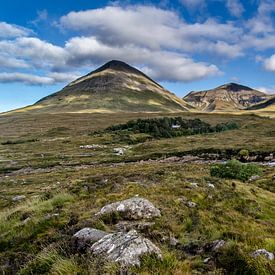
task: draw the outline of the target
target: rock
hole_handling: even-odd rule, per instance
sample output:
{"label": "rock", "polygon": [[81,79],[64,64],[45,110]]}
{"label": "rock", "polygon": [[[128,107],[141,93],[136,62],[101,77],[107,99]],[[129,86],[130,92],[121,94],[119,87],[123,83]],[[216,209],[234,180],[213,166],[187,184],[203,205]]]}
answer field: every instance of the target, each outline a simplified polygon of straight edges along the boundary
{"label": "rock", "polygon": [[274,255],[273,253],[268,251],[265,249],[259,249],[255,251],[250,255],[255,258],[256,258],[260,256],[264,256],[266,259],[270,260],[274,260]]}
{"label": "rock", "polygon": [[50,219],[56,217],[60,216],[59,215],[59,213],[56,213],[50,214],[49,213],[45,215],[45,219]]}
{"label": "rock", "polygon": [[121,156],[124,155],[124,154],[126,150],[125,148],[114,148],[114,152],[117,156]]}
{"label": "rock", "polygon": [[113,262],[118,263],[125,267],[133,266],[135,265],[139,266],[141,257],[146,254],[153,254],[161,259],[162,257],[160,249],[149,240],[145,238],[138,234],[135,230],[130,230],[127,234],[120,232],[112,234],[107,235],[97,242],[92,245],[89,250],[93,254],[102,257],[106,258],[106,260]]}
{"label": "rock", "polygon": [[208,183],[208,187],[213,188],[214,190],[215,186],[215,185],[210,183]]}
{"label": "rock", "polygon": [[194,208],[198,205],[197,204],[191,201],[189,201],[185,204],[190,208]]}
{"label": "rock", "polygon": [[193,188],[197,188],[198,187],[198,183],[194,182],[190,183],[190,186]]}
{"label": "rock", "polygon": [[250,177],[248,181],[251,182],[253,182],[261,178],[260,177],[259,175],[254,175]]}
{"label": "rock", "polygon": [[211,258],[209,257],[203,260],[204,265],[205,264],[208,264],[211,260]]}
{"label": "rock", "polygon": [[220,250],[226,243],[224,240],[216,240],[212,242],[206,246],[206,250],[211,250],[212,252],[216,252]]}
{"label": "rock", "polygon": [[99,230],[92,228],[88,228],[88,227],[82,229],[73,235],[75,246],[77,250],[81,250],[86,248],[90,245],[98,241],[104,237],[105,236],[109,234],[109,233]]}
{"label": "rock", "polygon": [[27,197],[24,195],[18,195],[14,197],[13,196],[12,201],[14,201],[14,202],[23,200]]}
{"label": "rock", "polygon": [[134,197],[129,199],[109,204],[105,206],[95,215],[100,216],[111,214],[118,214],[124,218],[132,220],[147,219],[148,219],[161,216],[160,215],[160,210],[156,208],[153,204],[146,199],[137,197]]}
{"label": "rock", "polygon": [[141,221],[137,222],[129,221],[119,221],[115,226],[116,230],[119,231],[123,232],[127,232],[134,229],[138,231],[143,231],[147,230],[155,224],[154,222],[147,222]]}

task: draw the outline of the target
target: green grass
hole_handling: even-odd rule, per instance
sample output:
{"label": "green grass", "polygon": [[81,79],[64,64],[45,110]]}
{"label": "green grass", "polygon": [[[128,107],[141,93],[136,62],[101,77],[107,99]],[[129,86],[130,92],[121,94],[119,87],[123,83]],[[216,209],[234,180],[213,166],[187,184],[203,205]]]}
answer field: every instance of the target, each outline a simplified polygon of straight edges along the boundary
{"label": "green grass", "polygon": [[[275,253],[275,194],[274,167],[261,166],[262,173],[259,179],[250,183],[237,179],[220,178],[211,176],[211,164],[205,163],[158,162],[157,158],[165,156],[181,156],[191,152],[202,152],[209,153],[218,152],[238,155],[241,149],[249,150],[249,157],[256,154],[267,156],[275,150],[273,129],[275,125],[274,120],[248,116],[184,114],[185,118],[197,117],[213,125],[233,120],[240,125],[240,129],[218,133],[177,138],[145,141],[143,136],[129,137],[138,139],[126,151],[124,156],[115,156],[113,148],[129,145],[127,140],[114,139],[113,135],[90,136],[89,132],[100,130],[114,124],[126,122],[139,116],[148,118],[149,114],[113,115],[86,114],[46,115],[31,115],[18,116],[12,125],[14,117],[6,116],[0,122],[0,143],[10,140],[19,140],[38,139],[38,142],[0,145],[0,271],[5,274],[116,274],[119,267],[85,253],[80,254],[73,250],[71,243],[71,236],[83,227],[93,227],[111,232],[115,231],[114,219],[100,220],[93,217],[105,204],[129,198],[136,195],[149,199],[162,213],[150,230],[146,230],[142,233],[161,249],[163,256],[163,262],[151,256],[145,256],[140,267],[136,267],[131,270],[137,274],[218,274],[222,274],[226,271],[232,274],[271,274],[275,272],[273,262],[251,258],[249,254],[260,247]],[[216,255],[207,252],[190,256],[183,248],[195,243],[200,247],[216,239],[224,239],[227,243],[225,249]],[[172,247],[165,240],[169,237],[176,237],[180,243],[180,247]],[[80,149],[80,145],[95,144],[105,145],[102,149]],[[203,264],[203,259],[214,256],[215,260],[212,265]],[[11,201],[15,195],[25,195],[26,199],[19,202]],[[184,200],[195,202],[197,207],[189,209]],[[191,187],[192,182],[198,183],[198,187]],[[157,160],[139,162],[153,158]],[[208,187],[210,182],[215,188]],[[152,117],[160,116],[152,113]]]}

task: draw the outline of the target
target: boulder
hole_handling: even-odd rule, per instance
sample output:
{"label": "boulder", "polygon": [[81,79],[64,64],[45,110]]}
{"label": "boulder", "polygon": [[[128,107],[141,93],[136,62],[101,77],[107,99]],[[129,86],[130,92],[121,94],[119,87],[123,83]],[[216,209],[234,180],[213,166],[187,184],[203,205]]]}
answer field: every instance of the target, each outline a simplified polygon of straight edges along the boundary
{"label": "boulder", "polygon": [[255,258],[256,258],[260,256],[264,256],[266,259],[270,260],[274,260],[274,255],[273,253],[268,251],[265,249],[259,249],[255,251],[250,255]]}
{"label": "boulder", "polygon": [[18,195],[14,197],[13,196],[12,201],[14,201],[14,202],[23,200],[27,197],[24,195]]}
{"label": "boulder", "polygon": [[139,266],[141,257],[146,254],[152,254],[156,256],[161,259],[162,257],[160,249],[156,246],[149,240],[145,238],[138,234],[134,229],[125,234],[121,232],[116,233],[107,235],[97,242],[92,245],[89,250],[92,254],[100,257],[104,257],[107,261],[118,263],[125,267],[133,266],[135,265]]}
{"label": "boulder", "polygon": [[253,182],[260,179],[260,176],[258,175],[254,175],[250,177],[248,181],[251,182]]}
{"label": "boulder", "polygon": [[161,216],[160,215],[160,210],[155,207],[151,202],[146,199],[137,197],[136,197],[125,200],[113,203],[107,205],[102,208],[96,215],[99,216],[118,214],[123,218],[131,220],[148,219]]}
{"label": "boulder", "polygon": [[185,204],[190,208],[195,208],[197,205],[195,202],[189,201]]}
{"label": "boulder", "polygon": [[223,240],[214,240],[213,242],[209,243],[204,246],[204,250],[207,252],[217,252],[223,248],[225,246],[226,242]]}
{"label": "boulder", "polygon": [[104,237],[105,236],[109,234],[109,233],[99,230],[92,228],[88,228],[88,227],[82,229],[73,235],[74,244],[77,250],[82,250],[86,248],[90,245],[98,241]]}

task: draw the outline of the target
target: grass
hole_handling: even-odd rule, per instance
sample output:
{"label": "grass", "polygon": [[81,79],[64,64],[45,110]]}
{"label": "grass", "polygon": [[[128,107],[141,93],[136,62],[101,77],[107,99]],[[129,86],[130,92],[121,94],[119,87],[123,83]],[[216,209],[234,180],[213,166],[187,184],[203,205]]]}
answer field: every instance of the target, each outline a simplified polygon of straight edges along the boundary
{"label": "grass", "polygon": [[[127,146],[129,141],[114,139],[112,135],[92,136],[88,134],[92,131],[101,130],[111,125],[126,122],[130,119],[135,119],[139,115],[101,115],[97,114],[41,115],[20,115],[9,128],[14,117],[6,116],[0,122],[0,141],[38,139],[38,142],[0,145],[0,178],[1,182],[0,197],[0,270],[6,274],[116,274],[119,267],[86,254],[80,254],[74,251],[71,242],[72,235],[83,227],[93,227],[111,232],[115,231],[114,219],[98,220],[93,217],[105,204],[129,198],[136,195],[147,198],[161,210],[162,215],[149,230],[144,230],[143,234],[161,249],[163,256],[162,261],[148,255],[142,259],[141,266],[132,268],[133,274],[223,274],[227,272],[233,274],[271,274],[275,272],[273,263],[260,258],[254,259],[249,254],[257,249],[263,248],[275,253],[275,182],[273,178],[275,172],[273,167],[263,166],[260,178],[250,183],[237,179],[220,178],[211,176],[211,164],[205,163],[158,162],[157,157],[182,155],[192,152],[232,152],[237,155],[243,149],[249,151],[249,156],[258,155],[267,156],[275,150],[273,128],[275,124],[274,120],[252,116],[212,115],[199,114],[191,116],[198,117],[212,125],[229,121],[234,121],[240,125],[240,129],[219,133],[167,139],[144,141],[143,137],[126,149],[125,156],[115,156],[113,148]],[[202,247],[215,239],[225,239],[226,247],[218,255],[207,252],[191,254],[185,249],[193,244]],[[97,144],[106,146],[98,149],[80,149],[80,145]],[[177,238],[181,245],[172,248],[167,240],[170,236]],[[11,199],[17,195],[26,195],[26,200],[15,202]],[[206,257],[214,257],[214,262],[208,265],[203,262]],[[185,200],[194,202],[198,205],[193,208],[187,206]],[[154,157],[157,160],[141,161]],[[191,186],[195,181],[199,187]],[[190,114],[183,115],[190,119]],[[208,186],[213,183],[214,188]]]}

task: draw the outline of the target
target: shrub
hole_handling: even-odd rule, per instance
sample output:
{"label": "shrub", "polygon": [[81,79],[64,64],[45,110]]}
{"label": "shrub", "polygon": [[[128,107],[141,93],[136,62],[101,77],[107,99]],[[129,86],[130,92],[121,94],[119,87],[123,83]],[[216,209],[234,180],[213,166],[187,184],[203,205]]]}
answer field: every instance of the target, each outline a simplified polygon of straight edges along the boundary
{"label": "shrub", "polygon": [[211,176],[215,177],[232,179],[236,179],[244,181],[248,179],[252,176],[261,174],[261,170],[257,165],[253,164],[244,164],[239,161],[235,160],[231,160],[223,164],[216,164],[212,166],[210,170]]}

